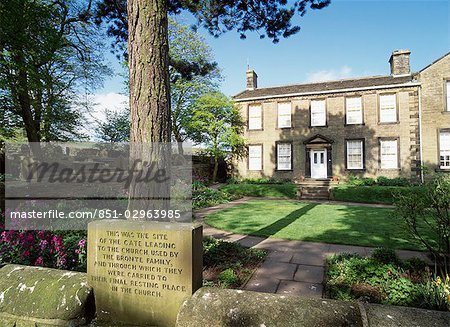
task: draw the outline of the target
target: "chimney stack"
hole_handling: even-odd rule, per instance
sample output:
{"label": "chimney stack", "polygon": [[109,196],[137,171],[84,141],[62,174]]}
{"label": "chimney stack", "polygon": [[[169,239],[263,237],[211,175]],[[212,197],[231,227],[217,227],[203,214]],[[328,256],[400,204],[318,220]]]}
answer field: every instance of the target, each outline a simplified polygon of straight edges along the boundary
{"label": "chimney stack", "polygon": [[412,53],[408,50],[397,50],[393,51],[389,60],[390,65],[391,69],[391,75],[395,76],[404,75],[408,75],[411,73],[410,68],[410,53]]}
{"label": "chimney stack", "polygon": [[248,89],[246,90],[252,90],[257,89],[257,75],[254,70],[252,70],[248,69],[246,73],[247,84],[246,88]]}

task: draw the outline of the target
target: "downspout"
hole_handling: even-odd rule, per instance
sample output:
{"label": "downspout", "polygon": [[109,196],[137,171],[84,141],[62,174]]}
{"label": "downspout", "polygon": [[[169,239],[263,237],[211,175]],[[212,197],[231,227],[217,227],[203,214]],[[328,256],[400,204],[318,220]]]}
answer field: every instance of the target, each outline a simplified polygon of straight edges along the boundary
{"label": "downspout", "polygon": [[418,89],[419,105],[419,141],[420,145],[419,149],[420,161],[420,176],[422,184],[424,182],[423,161],[423,151],[422,132],[422,99],[421,90],[421,86],[420,84]]}

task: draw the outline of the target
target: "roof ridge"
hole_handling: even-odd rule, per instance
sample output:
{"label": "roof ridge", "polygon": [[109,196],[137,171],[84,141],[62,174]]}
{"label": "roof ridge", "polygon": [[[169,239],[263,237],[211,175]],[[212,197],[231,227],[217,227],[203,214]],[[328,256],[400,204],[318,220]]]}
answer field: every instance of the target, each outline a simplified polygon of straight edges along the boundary
{"label": "roof ridge", "polygon": [[[332,83],[348,81],[357,80],[369,79],[384,78],[392,77],[393,78],[401,78],[406,76],[379,75],[373,75],[371,76],[359,77],[355,77],[342,79],[332,80],[317,82],[295,83],[289,84],[279,85],[264,87],[260,87],[256,88],[259,90],[266,89],[270,89],[284,87],[295,86],[308,85],[312,85],[328,83]],[[234,96],[236,96],[246,91],[243,91],[236,95]]]}

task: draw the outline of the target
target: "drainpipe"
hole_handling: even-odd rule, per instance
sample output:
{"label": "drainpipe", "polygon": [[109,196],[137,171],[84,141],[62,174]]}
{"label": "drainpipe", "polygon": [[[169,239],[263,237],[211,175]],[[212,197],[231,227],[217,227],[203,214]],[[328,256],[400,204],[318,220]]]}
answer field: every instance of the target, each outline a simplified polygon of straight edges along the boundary
{"label": "drainpipe", "polygon": [[423,163],[423,151],[422,132],[422,99],[421,90],[421,86],[420,84],[418,88],[419,106],[419,129],[420,155],[420,176],[422,184],[424,182]]}

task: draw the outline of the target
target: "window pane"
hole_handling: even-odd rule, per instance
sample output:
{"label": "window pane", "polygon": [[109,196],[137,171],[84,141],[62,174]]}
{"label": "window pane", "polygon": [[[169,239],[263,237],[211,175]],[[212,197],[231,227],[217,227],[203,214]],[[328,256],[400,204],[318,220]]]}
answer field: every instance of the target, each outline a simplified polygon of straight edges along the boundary
{"label": "window pane", "polygon": [[261,129],[262,127],[262,109],[261,105],[250,105],[249,108],[249,129]]}
{"label": "window pane", "polygon": [[397,140],[384,140],[380,142],[380,158],[381,168],[384,169],[391,169],[398,168],[398,149]]}
{"label": "window pane", "polygon": [[278,144],[277,145],[277,169],[280,170],[291,170],[291,159],[292,153],[291,144],[289,143],[280,143]]}
{"label": "window pane", "polygon": [[380,98],[380,122],[396,122],[397,120],[396,103],[396,95],[394,94],[390,94],[388,95],[381,95]]}
{"label": "window pane", "polygon": [[352,98],[347,98],[346,101],[346,120],[347,124],[362,124],[363,121],[362,116],[362,101],[361,97],[356,97]]}
{"label": "window pane", "polygon": [[440,164],[441,168],[449,169],[450,167],[450,132],[440,132],[439,144],[440,156]]}
{"label": "window pane", "polygon": [[278,103],[278,127],[281,128],[291,127],[291,103]]}
{"label": "window pane", "polygon": [[347,169],[363,169],[363,144],[361,140],[354,140],[350,141],[347,141]]}
{"label": "window pane", "polygon": [[311,102],[311,126],[325,126],[326,124],[326,117],[325,100],[314,100],[312,101]]}
{"label": "window pane", "polygon": [[252,145],[254,146],[249,146],[248,151],[249,149],[249,170],[261,170],[262,168],[262,146],[260,145]]}

